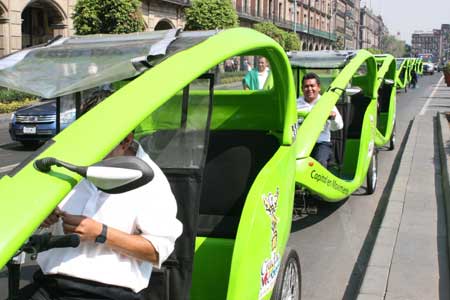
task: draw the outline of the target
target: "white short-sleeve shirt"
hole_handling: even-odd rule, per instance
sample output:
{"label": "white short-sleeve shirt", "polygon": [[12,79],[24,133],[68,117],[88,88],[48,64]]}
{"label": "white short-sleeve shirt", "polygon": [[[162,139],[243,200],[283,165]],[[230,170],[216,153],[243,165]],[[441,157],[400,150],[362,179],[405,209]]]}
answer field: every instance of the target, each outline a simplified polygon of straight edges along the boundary
{"label": "white short-sleeve shirt", "polygon": [[[332,111],[336,113],[336,116],[334,120],[327,120],[322,131],[319,136],[317,143],[326,142],[331,142],[331,132],[329,131],[334,131],[339,130],[343,128],[343,119],[335,105],[332,110]],[[310,103],[305,100],[303,96],[299,97],[297,100],[297,111],[311,111],[312,109],[319,100],[320,98],[320,94],[316,99]]]}
{"label": "white short-sleeve shirt", "polygon": [[[87,216],[101,223],[129,234],[139,234],[151,242],[159,254],[158,268],[164,262],[173,250],[175,241],[182,231],[182,224],[176,219],[177,207],[176,202],[167,179],[159,168],[139,146],[136,156],[142,159],[152,167],[154,174],[154,178],[150,183],[129,192],[118,194],[108,194],[98,190],[93,184],[86,180],[81,181],[60,203],[59,208],[71,214]],[[91,241],[82,241],[79,247],[73,248],[52,249],[40,254],[37,260],[44,274],[61,274],[129,288],[137,292],[147,287],[152,269],[152,264],[120,253],[103,244],[97,244]],[[51,227],[54,234],[63,234],[62,225],[60,221]]]}

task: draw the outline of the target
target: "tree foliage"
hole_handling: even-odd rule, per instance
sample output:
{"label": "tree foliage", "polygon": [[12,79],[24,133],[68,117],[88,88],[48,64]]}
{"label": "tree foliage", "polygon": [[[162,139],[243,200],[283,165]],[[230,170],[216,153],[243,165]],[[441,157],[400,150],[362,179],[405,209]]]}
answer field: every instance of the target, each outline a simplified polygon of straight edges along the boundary
{"label": "tree foliage", "polygon": [[336,40],[334,44],[334,49],[337,50],[344,50],[344,37],[340,35],[339,35]]}
{"label": "tree foliage", "polygon": [[380,47],[383,52],[383,53],[387,53],[391,54],[395,57],[403,57],[405,52],[405,42],[403,41],[398,40],[395,36],[389,35],[387,35],[382,37],[381,42],[381,47]]}
{"label": "tree foliage", "polygon": [[238,16],[232,4],[231,0],[193,0],[191,3],[192,7],[185,9],[186,25],[186,29],[191,30],[207,30],[231,28],[239,25]]}
{"label": "tree foliage", "polygon": [[373,48],[366,48],[365,50],[369,51],[371,54],[383,54],[383,51],[379,49]]}
{"label": "tree foliage", "polygon": [[144,30],[144,22],[140,11],[141,1],[139,0],[78,0],[76,3],[73,17],[76,34],[81,35],[104,33],[128,33],[142,31]]}
{"label": "tree foliage", "polygon": [[300,50],[301,46],[301,42],[297,34],[293,32],[287,32],[279,28],[271,22],[261,22],[263,23],[258,23],[252,26],[254,29],[269,36],[270,37],[280,44],[282,48],[286,51],[295,50]]}

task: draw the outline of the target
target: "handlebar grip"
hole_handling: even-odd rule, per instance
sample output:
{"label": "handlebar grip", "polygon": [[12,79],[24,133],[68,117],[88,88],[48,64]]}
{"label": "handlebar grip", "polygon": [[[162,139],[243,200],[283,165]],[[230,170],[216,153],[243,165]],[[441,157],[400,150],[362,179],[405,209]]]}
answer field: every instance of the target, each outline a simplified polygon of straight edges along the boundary
{"label": "handlebar grip", "polygon": [[63,235],[54,236],[50,233],[43,233],[45,234],[35,235],[31,236],[28,242],[22,247],[23,251],[36,254],[53,248],[63,248],[74,247],[72,248],[78,247],[80,243],[80,239],[79,235],[75,234]]}
{"label": "handlebar grip", "polygon": [[70,247],[75,248],[79,246],[80,242],[80,236],[77,234],[70,234],[66,235],[52,236],[49,240],[46,246],[48,246],[46,250],[54,248],[68,248]]}

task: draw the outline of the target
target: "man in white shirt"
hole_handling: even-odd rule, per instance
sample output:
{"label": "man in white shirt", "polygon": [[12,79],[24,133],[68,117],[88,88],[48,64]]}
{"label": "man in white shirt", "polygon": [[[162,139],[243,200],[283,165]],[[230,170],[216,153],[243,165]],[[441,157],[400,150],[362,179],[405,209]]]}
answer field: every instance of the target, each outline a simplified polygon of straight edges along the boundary
{"label": "man in white shirt", "polygon": [[106,157],[125,156],[138,156],[153,168],[154,177],[151,182],[134,190],[119,194],[108,194],[99,190],[87,180],[82,180],[62,201],[41,226],[48,227],[56,234],[75,233],[80,236],[81,242],[78,248],[52,249],[38,255],[38,263],[41,269],[34,275],[34,283],[23,290],[20,299],[44,300],[51,299],[140,299],[140,291],[147,287],[153,267],[160,267],[173,250],[175,241],[182,233],[182,224],[176,218],[177,206],[167,178],[133,138],[132,132]]}
{"label": "man in white shirt", "polygon": [[[335,131],[343,128],[343,120],[337,108],[333,107],[329,117],[312,151],[311,156],[324,166],[327,168],[329,162],[333,155],[330,131]],[[320,80],[316,73],[307,73],[302,80],[302,90],[304,96],[297,99],[297,110],[311,111],[314,106],[320,99]]]}

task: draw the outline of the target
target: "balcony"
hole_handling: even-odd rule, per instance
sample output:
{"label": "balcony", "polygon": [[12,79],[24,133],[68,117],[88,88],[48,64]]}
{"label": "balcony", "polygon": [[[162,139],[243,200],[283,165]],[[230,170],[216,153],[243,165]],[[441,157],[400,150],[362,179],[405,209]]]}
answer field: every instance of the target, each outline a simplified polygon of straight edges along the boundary
{"label": "balcony", "polygon": [[164,0],[162,1],[166,2],[179,5],[182,6],[191,6],[190,0]]}

